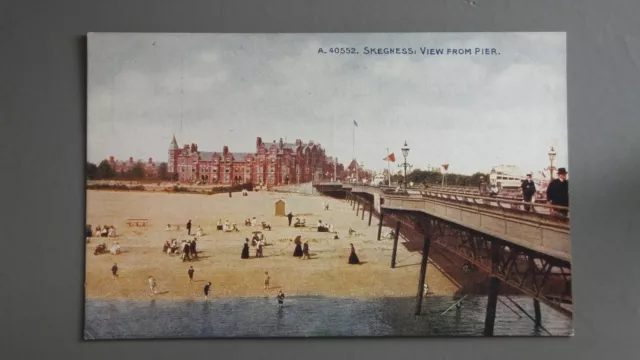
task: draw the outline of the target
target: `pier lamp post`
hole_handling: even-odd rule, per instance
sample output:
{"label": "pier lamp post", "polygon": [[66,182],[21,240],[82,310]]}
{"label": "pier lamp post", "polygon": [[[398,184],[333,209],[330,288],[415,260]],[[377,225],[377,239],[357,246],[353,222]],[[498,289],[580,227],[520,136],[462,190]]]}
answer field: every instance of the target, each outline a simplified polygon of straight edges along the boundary
{"label": "pier lamp post", "polygon": [[553,146],[552,148],[551,146],[549,153],[548,153],[550,164],[549,168],[550,174],[550,180],[553,180],[553,176],[555,168],[555,165],[556,153]]}
{"label": "pier lamp post", "polygon": [[406,160],[408,156],[410,148],[408,146],[406,140],[404,144],[404,145],[401,149],[403,155],[404,161],[403,163],[398,165],[398,167],[403,168],[404,168],[404,178],[403,182],[405,190],[407,189],[407,168],[412,168],[412,165],[408,164]]}
{"label": "pier lamp post", "polygon": [[365,170],[364,172],[363,162],[361,161],[359,166],[359,170],[360,168],[363,172],[363,179],[360,180],[362,181],[366,180],[364,178],[366,174]]}

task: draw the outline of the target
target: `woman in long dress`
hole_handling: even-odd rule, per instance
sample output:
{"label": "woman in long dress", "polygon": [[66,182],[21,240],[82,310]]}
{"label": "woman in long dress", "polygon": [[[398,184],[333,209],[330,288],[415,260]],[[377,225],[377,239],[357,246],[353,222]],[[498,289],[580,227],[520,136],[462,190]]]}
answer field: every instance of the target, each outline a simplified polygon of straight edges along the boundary
{"label": "woman in long dress", "polygon": [[245,244],[244,244],[241,256],[242,259],[248,259],[249,257],[249,241],[250,240],[246,239]]}
{"label": "woman in long dress", "polygon": [[350,254],[348,263],[351,264],[359,264],[359,259],[357,255],[356,254],[353,244],[350,244],[351,248],[351,252]]}
{"label": "woman in long dress", "polygon": [[296,246],[293,255],[295,257],[301,257],[303,256],[303,252],[301,244],[301,237],[299,236],[297,236],[294,242]]}

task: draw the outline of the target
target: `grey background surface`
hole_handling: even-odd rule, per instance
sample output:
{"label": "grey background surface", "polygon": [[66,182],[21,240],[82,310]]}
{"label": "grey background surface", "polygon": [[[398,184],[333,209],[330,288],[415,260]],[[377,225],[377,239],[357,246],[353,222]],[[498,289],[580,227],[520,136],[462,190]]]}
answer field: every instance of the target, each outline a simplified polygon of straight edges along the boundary
{"label": "grey background surface", "polygon": [[[640,4],[637,0],[617,1],[537,1],[439,0],[427,5],[425,1],[338,0],[244,1],[128,1],[33,1],[19,0],[0,3],[0,120],[2,175],[2,213],[0,225],[4,249],[0,265],[0,357],[4,359],[83,359],[272,358],[288,359],[407,358],[419,356],[440,359],[486,358],[553,359],[638,358],[640,328],[640,268],[638,261],[640,233],[635,225],[640,220],[638,178],[640,174],[640,36]],[[85,33],[92,32],[337,32],[530,31],[567,31],[568,65],[569,165],[571,169],[572,222],[575,313],[573,338],[541,339],[519,338],[488,339],[320,340],[261,340],[81,342],[83,298],[83,246],[84,198],[83,163],[85,156]]]}

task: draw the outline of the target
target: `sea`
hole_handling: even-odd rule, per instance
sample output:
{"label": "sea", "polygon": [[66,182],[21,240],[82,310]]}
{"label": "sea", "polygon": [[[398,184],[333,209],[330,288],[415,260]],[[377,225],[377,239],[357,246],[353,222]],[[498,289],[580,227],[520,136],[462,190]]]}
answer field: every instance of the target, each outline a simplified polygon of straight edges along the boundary
{"label": "sea", "polygon": [[[256,297],[188,300],[184,301],[155,299],[151,300],[105,300],[87,299],[85,305],[85,326],[84,337],[88,340],[113,339],[129,339],[230,338],[309,337],[380,337],[483,336],[487,296],[466,297],[458,308],[451,297],[427,296],[423,301],[420,315],[415,315],[416,298],[385,298],[375,299],[308,296],[292,296],[285,299],[284,305],[281,309],[274,297]],[[535,326],[533,300],[528,297],[511,297],[499,296],[493,336],[572,336],[572,319],[541,303],[542,326]]]}

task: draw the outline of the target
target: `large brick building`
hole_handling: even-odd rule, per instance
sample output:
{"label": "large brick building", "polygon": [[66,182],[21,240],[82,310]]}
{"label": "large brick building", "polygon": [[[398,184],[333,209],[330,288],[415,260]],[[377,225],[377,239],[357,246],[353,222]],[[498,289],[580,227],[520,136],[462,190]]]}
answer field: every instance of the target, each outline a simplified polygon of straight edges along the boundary
{"label": "large brick building", "polygon": [[154,159],[150,158],[145,162],[141,160],[135,161],[131,156],[128,161],[124,161],[116,160],[114,156],[109,156],[108,162],[110,166],[117,174],[121,174],[130,172],[136,164],[140,164],[143,168],[147,178],[157,178],[159,168],[153,160]]}
{"label": "large brick building", "polygon": [[[227,184],[250,183],[257,185],[276,185],[302,183],[323,179],[332,179],[334,172],[334,163],[332,157],[327,157],[323,148],[312,141],[305,143],[298,139],[293,143],[285,143],[281,138],[278,142],[264,143],[259,136],[256,141],[256,147],[254,152],[231,152],[226,144],[220,152],[199,151],[197,144],[185,145],[180,149],[174,135],[168,153],[168,172],[178,174],[178,180],[182,182],[198,182],[210,184]],[[335,164],[337,178],[341,178],[344,171],[343,165]]]}

